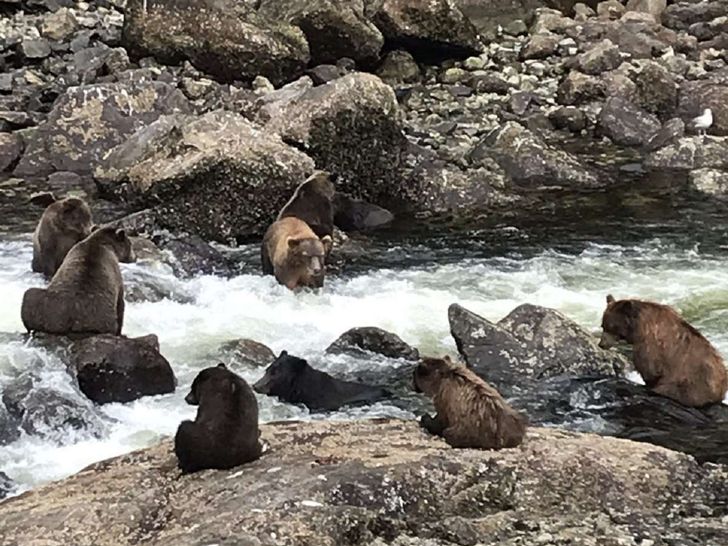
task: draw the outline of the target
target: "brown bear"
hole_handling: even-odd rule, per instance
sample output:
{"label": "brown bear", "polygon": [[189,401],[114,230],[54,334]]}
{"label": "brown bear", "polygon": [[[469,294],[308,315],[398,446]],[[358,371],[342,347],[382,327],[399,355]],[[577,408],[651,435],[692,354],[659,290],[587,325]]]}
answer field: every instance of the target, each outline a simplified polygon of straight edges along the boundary
{"label": "brown bear", "polygon": [[51,193],[43,193],[31,197],[30,202],[46,207],[37,226],[33,236],[33,248],[32,271],[42,273],[50,279],[59,268],[65,257],[74,245],[85,238],[91,233],[93,226],[91,211],[85,201],[79,198],[69,197],[59,200]]}
{"label": "brown bear", "polygon": [[426,414],[421,417],[421,426],[431,433],[443,437],[450,446],[457,448],[471,448],[496,449],[516,447],[522,442],[526,428],[526,419],[509,405],[495,389],[466,367],[455,363],[448,356],[444,358],[423,358],[414,371],[414,382],[415,390],[431,396],[437,413],[434,418]]}
{"label": "brown bear", "polygon": [[323,286],[325,274],[325,257],[328,253],[332,244],[331,237],[325,236],[320,239],[303,220],[293,217],[287,217],[273,223],[267,231],[264,237],[261,250],[261,256],[264,274],[273,274],[278,281],[292,290],[298,287],[308,287],[315,288]]}
{"label": "brown bear", "polygon": [[723,360],[717,351],[703,335],[688,323],[671,307],[657,303],[630,299],[616,301],[612,296],[607,295],[607,307],[602,318],[603,333],[599,345],[606,350],[622,340],[633,345],[633,358],[635,367],[642,377],[647,387],[654,392],[677,401],[685,406],[698,407],[722,401],[728,388],[728,374]]}
{"label": "brown bear", "polygon": [[221,362],[217,367],[207,368],[200,372],[194,380],[190,392],[185,399],[187,403],[199,406],[195,421],[186,420],[181,423],[175,436],[175,451],[180,469],[185,473],[189,473],[205,469],[228,469],[258,459],[262,452],[258,422],[258,406],[254,393],[246,381],[226,368]]}
{"label": "brown bear", "polygon": [[21,318],[28,331],[37,331],[55,334],[121,334],[124,315],[124,289],[119,262],[129,263],[135,261],[131,242],[124,230],[106,226],[94,231],[85,239],[74,246],[46,288],[30,288],[24,294],[21,311]]}
{"label": "brown bear", "polygon": [[334,183],[336,176],[325,171],[317,170],[305,181],[298,186],[290,200],[285,204],[278,215],[277,220],[289,217],[294,217],[304,221],[318,237],[333,236],[334,220],[334,211],[333,204],[335,193]]}

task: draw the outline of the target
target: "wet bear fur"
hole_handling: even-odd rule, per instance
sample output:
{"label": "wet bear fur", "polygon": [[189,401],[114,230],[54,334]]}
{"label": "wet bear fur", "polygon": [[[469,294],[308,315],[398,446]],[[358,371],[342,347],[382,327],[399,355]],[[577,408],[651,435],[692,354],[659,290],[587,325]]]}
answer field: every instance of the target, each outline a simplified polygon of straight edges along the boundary
{"label": "wet bear fur", "polygon": [[228,469],[258,459],[262,452],[258,422],[258,406],[253,392],[246,381],[228,369],[222,364],[202,370],[193,381],[190,392],[185,399],[188,404],[199,405],[195,421],[184,420],[180,425],[175,436],[175,451],[180,469],[185,473],[190,473],[205,469]]}
{"label": "wet bear fur", "polygon": [[91,233],[93,226],[91,210],[83,199],[71,197],[58,200],[52,193],[44,193],[31,197],[31,203],[46,207],[36,228],[33,237],[33,247],[32,270],[44,274],[47,278],[51,278],[61,265],[65,257],[74,245],[85,238]]}
{"label": "wet bear fur", "polygon": [[423,358],[414,371],[414,380],[415,390],[432,397],[436,413],[435,417],[425,414],[421,419],[421,424],[428,432],[443,437],[450,446],[457,448],[499,449],[517,447],[523,440],[526,429],[526,419],[511,407],[501,396],[498,391],[466,367],[451,361],[449,357],[443,358]]}
{"label": "wet bear fur", "polygon": [[700,407],[723,401],[728,387],[728,374],[722,357],[707,339],[669,306],[635,299],[615,300],[610,294],[607,298],[607,306],[602,318],[603,333],[599,345],[606,350],[622,340],[632,345],[634,365],[651,391],[690,407]]}
{"label": "wet bear fur", "polygon": [[21,318],[27,330],[65,335],[72,334],[121,334],[124,316],[124,289],[119,262],[129,263],[135,260],[130,239],[124,231],[109,226],[96,230],[72,248],[46,288],[29,288],[24,295],[21,310]]}
{"label": "wet bear fur", "polygon": [[385,389],[353,382],[339,380],[324,372],[314,369],[303,359],[290,355],[283,350],[278,357],[266,370],[264,376],[252,386],[259,393],[277,397],[286,402],[294,404],[302,404],[314,411],[333,411],[343,406],[373,403],[390,395]]}
{"label": "wet bear fur", "polygon": [[332,237],[334,225],[334,204],[335,188],[334,184],[336,176],[325,171],[317,170],[309,178],[298,186],[291,198],[281,210],[276,220],[291,217],[297,218],[304,221],[319,238],[327,236]]}
{"label": "wet bear fur", "polygon": [[262,243],[261,254],[264,274],[273,274],[278,282],[293,290],[300,287],[317,288],[323,286],[325,275],[325,258],[331,247],[332,242],[330,236],[324,236],[321,240],[304,221],[293,217],[287,217],[273,223],[266,232]]}

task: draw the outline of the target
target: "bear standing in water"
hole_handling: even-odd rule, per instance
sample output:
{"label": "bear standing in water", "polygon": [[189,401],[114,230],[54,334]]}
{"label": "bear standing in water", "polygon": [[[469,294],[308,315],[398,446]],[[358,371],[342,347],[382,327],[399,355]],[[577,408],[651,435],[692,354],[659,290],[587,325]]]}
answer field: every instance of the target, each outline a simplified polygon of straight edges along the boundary
{"label": "bear standing in water", "polygon": [[87,204],[82,199],[71,197],[59,200],[54,197],[52,193],[44,193],[31,198],[30,202],[46,207],[37,226],[33,236],[33,248],[32,271],[42,273],[50,279],[59,268],[65,257],[74,245],[85,238],[91,233],[93,225],[91,211]]}
{"label": "bear standing in water", "polygon": [[452,362],[448,356],[443,359],[433,358],[424,358],[416,368],[414,374],[414,382],[415,390],[432,397],[437,414],[434,418],[428,415],[422,416],[421,425],[431,433],[443,437],[450,446],[457,448],[471,448],[496,449],[516,447],[522,442],[526,428],[526,419],[508,405],[495,388],[489,385],[473,372],[464,366]]}
{"label": "bear standing in water", "polygon": [[46,289],[30,288],[24,294],[21,311],[21,318],[27,330],[65,335],[70,334],[97,334],[104,333],[121,335],[124,315],[124,289],[119,262],[131,263],[135,260],[130,239],[124,231],[111,227],[104,227],[93,232],[85,239],[74,246],[68,254]]}
{"label": "bear standing in water", "polygon": [[306,287],[317,288],[323,286],[325,275],[325,258],[331,247],[332,242],[330,236],[324,236],[321,240],[304,221],[294,217],[287,217],[273,223],[266,232],[263,240],[261,252],[264,273],[274,275],[278,282],[292,290],[298,287]]}
{"label": "bear standing in water", "polygon": [[178,459],[179,467],[185,474],[205,469],[228,469],[258,459],[263,451],[259,442],[258,413],[258,406],[253,392],[246,381],[227,369],[222,363],[215,367],[207,368],[197,375],[185,400],[190,404],[199,406],[195,422],[187,420],[181,423],[175,436],[175,453]]}
{"label": "bear standing in water", "polygon": [[633,345],[634,364],[648,388],[656,393],[677,401],[685,406],[698,407],[722,401],[728,388],[728,373],[722,358],[717,351],[704,336],[688,323],[671,306],[631,299],[616,301],[610,294],[607,298],[607,306],[602,319],[603,332],[599,345],[604,349],[610,348],[621,340]]}

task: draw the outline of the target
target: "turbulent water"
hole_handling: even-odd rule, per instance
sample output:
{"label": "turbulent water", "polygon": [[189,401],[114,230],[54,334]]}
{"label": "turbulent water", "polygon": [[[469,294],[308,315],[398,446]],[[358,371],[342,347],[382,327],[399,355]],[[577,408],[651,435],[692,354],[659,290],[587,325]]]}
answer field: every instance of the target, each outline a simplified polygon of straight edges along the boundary
{"label": "turbulent water", "polygon": [[[397,365],[392,360],[325,356],[323,350],[346,329],[357,326],[378,326],[396,333],[426,354],[456,353],[447,320],[447,306],[454,302],[496,321],[520,303],[529,302],[558,309],[596,333],[606,294],[647,298],[675,305],[727,355],[728,345],[728,247],[722,245],[722,227],[709,216],[697,213],[689,223],[681,219],[679,225],[642,223],[636,231],[622,222],[622,233],[610,238],[610,222],[591,227],[578,223],[551,229],[543,222],[538,230],[502,225],[483,231],[440,233],[439,237],[405,236],[397,230],[366,240],[366,253],[328,281],[321,293],[293,293],[254,272],[229,278],[202,276],[187,280],[176,279],[168,267],[154,262],[121,266],[129,294],[145,294],[151,290],[167,296],[155,301],[132,301],[126,306],[126,335],[158,334],[163,355],[169,360],[179,381],[175,394],[140,399],[132,403],[103,405],[98,412],[103,416],[102,437],[71,431],[50,431],[45,436],[27,435],[0,450],[0,469],[25,488],[69,475],[90,463],[151,444],[161,436],[173,434],[179,422],[194,415],[195,409],[182,400],[196,372],[221,358],[220,346],[231,339],[251,338],[267,344],[276,352],[284,349],[306,358],[315,366],[337,374],[354,373],[357,369]],[[32,250],[29,233],[0,239],[0,366],[0,388],[30,368],[44,385],[74,397],[78,395],[59,357],[24,340],[19,309],[24,290],[44,283],[40,276],[29,271]],[[379,416],[414,417],[411,405],[386,403],[329,414],[316,414],[260,396],[261,420],[332,418]],[[240,259],[249,263],[245,271],[256,271],[256,247],[239,250]],[[252,382],[263,372],[231,363],[235,370]]]}

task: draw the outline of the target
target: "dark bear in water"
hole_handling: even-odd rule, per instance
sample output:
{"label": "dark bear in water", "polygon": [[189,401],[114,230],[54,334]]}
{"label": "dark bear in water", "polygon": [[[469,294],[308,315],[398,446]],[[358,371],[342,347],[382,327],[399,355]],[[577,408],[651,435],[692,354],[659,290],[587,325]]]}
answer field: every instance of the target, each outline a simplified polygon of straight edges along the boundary
{"label": "dark bear in water", "polygon": [[688,323],[671,307],[656,303],[631,299],[616,301],[610,294],[607,298],[607,306],[602,319],[603,332],[599,346],[607,350],[621,340],[633,345],[633,358],[635,367],[642,377],[647,387],[654,392],[677,401],[685,406],[698,407],[721,402],[728,388],[728,373],[723,360],[718,352],[702,334]]}
{"label": "dark bear in water", "polygon": [[414,371],[414,384],[416,392],[422,392],[431,397],[437,413],[435,417],[424,415],[421,420],[421,424],[428,432],[443,437],[450,446],[458,448],[470,448],[497,449],[515,447],[522,442],[526,428],[526,420],[503,399],[497,390],[485,382],[471,370],[462,365],[452,362],[448,356],[444,358],[424,358]]}
{"label": "dark bear in water", "polygon": [[305,222],[318,237],[333,236],[334,218],[334,209],[333,204],[335,192],[334,184],[336,176],[325,171],[319,171],[314,172],[309,178],[298,186],[290,200],[285,204],[278,215],[277,220],[292,217],[297,218]]}
{"label": "dark bear in water", "polygon": [[105,227],[97,230],[73,247],[52,279],[47,288],[30,288],[24,294],[21,311],[21,318],[27,330],[65,335],[72,334],[121,334],[124,315],[124,289],[119,262],[131,263],[135,260],[131,242],[125,231],[111,227]]}
{"label": "dark bear in water", "polygon": [[278,397],[285,402],[304,405],[311,410],[326,411],[336,410],[343,406],[373,403],[390,395],[385,389],[337,379],[326,373],[314,369],[303,359],[290,355],[283,350],[278,357],[266,370],[264,375],[253,387],[257,393]]}
{"label": "dark bear in water", "polygon": [[292,290],[299,287],[319,288],[323,285],[325,277],[325,258],[331,246],[331,237],[325,236],[321,239],[314,233],[304,221],[293,217],[288,217],[271,224],[264,237],[261,249],[261,255],[263,274],[273,274],[279,283],[284,285]]}
{"label": "dark bear in water", "polygon": [[185,399],[187,403],[199,406],[195,421],[186,420],[181,423],[175,436],[175,452],[179,467],[185,474],[205,469],[228,469],[258,459],[262,452],[258,422],[258,406],[253,392],[245,380],[229,370],[222,363],[215,367],[207,368],[200,372],[193,382],[190,392]]}
{"label": "dark bear in water", "polygon": [[30,202],[46,207],[36,228],[33,237],[33,248],[32,271],[42,273],[50,279],[59,268],[67,254],[76,243],[84,239],[91,233],[93,226],[91,211],[85,201],[79,198],[71,197],[59,200],[51,193],[43,193],[31,197]]}

